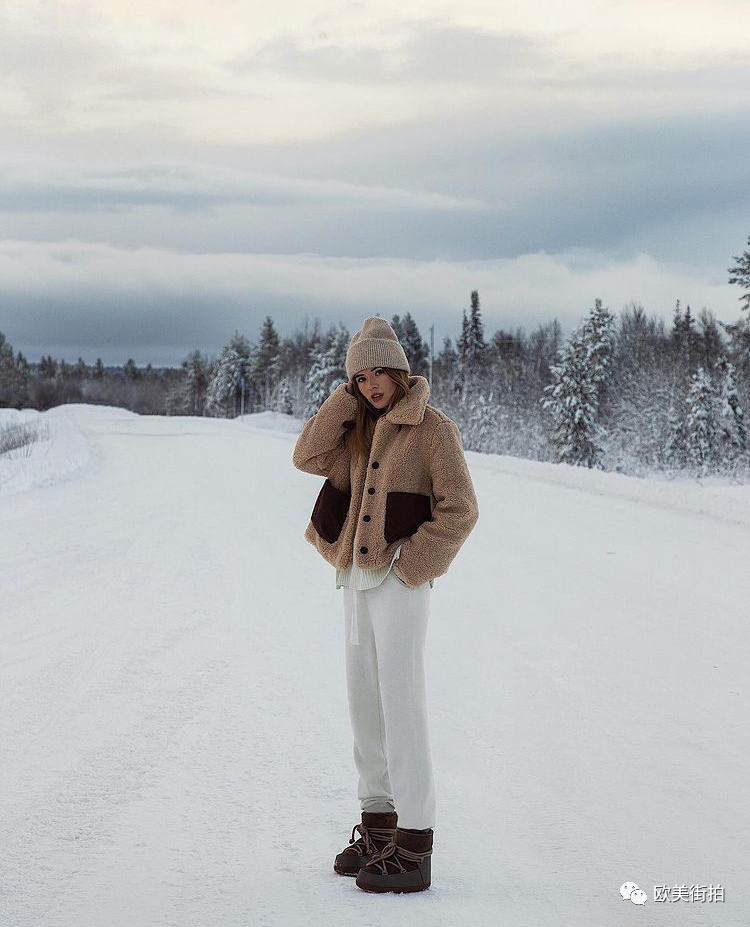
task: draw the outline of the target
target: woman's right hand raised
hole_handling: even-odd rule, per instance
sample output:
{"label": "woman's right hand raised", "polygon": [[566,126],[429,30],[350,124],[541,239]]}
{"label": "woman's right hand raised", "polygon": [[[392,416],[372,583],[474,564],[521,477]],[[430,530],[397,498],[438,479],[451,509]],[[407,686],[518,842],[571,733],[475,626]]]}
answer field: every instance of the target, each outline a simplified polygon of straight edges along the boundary
{"label": "woman's right hand raised", "polygon": [[345,388],[346,392],[350,394],[351,395],[355,395],[352,388],[351,387],[351,383],[350,381],[346,381]]}

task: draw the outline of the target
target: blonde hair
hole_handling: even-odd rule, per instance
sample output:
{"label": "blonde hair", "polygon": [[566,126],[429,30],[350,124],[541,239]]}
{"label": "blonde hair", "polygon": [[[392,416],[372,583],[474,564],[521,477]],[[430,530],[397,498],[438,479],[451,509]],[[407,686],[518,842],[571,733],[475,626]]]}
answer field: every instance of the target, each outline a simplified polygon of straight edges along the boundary
{"label": "blonde hair", "polygon": [[395,389],[388,406],[377,411],[360,391],[356,381],[356,375],[351,378],[350,383],[358,402],[355,418],[355,423],[348,436],[349,445],[354,461],[358,461],[361,456],[369,457],[376,422],[379,417],[387,412],[408,393],[410,388],[409,375],[405,370],[380,366],[383,370],[395,384]]}

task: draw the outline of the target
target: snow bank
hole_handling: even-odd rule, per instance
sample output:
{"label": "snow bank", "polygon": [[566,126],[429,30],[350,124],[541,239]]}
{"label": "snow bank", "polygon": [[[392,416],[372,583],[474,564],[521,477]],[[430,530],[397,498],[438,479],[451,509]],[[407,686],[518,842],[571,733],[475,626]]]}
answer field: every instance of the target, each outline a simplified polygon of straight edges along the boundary
{"label": "snow bank", "polygon": [[490,470],[538,482],[550,483],[596,495],[618,498],[705,515],[745,525],[750,524],[750,485],[734,483],[729,480],[716,477],[701,479],[682,477],[671,478],[659,473],[653,473],[644,478],[574,466],[569,464],[543,462],[500,455],[488,455],[467,451],[467,458],[472,469]]}
{"label": "snow bank", "polygon": [[246,414],[233,420],[239,424],[267,430],[298,434],[305,421],[287,414],[271,411],[265,411],[258,413]]}
{"label": "snow bank", "polygon": [[109,416],[138,417],[127,410],[109,407],[80,404],[65,404],[43,412],[33,409],[0,409],[0,428],[13,423],[37,425],[43,437],[23,448],[15,449],[0,456],[0,498],[35,488],[51,485],[79,474],[98,459],[97,451],[76,422],[76,414],[84,408],[86,415],[97,416],[104,414]]}
{"label": "snow bank", "polygon": [[[591,494],[624,499],[717,518],[745,525],[750,524],[750,486],[715,477],[699,480],[686,477],[670,478],[655,472],[644,478],[568,465],[466,451],[472,469],[493,471],[533,481],[553,484]],[[0,457],[0,497],[56,482],[80,473],[97,455],[96,446],[84,433],[86,419],[139,419],[138,414],[119,407],[72,403],[61,405],[43,413],[33,410],[0,409],[0,426],[12,422],[35,422],[49,425],[49,438],[32,444],[28,458],[18,450]],[[205,423],[219,422],[281,435],[294,439],[304,425],[303,419],[272,411],[244,415],[229,421],[221,419],[201,419]]]}

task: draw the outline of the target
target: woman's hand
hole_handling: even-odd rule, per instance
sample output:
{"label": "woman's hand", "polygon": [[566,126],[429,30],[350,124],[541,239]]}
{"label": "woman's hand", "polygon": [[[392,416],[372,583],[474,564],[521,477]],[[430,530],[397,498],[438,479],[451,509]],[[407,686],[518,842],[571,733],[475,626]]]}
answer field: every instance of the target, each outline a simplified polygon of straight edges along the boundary
{"label": "woman's hand", "polygon": [[351,395],[355,395],[353,390],[352,387],[351,381],[347,381],[346,384],[345,388],[346,392],[350,394]]}

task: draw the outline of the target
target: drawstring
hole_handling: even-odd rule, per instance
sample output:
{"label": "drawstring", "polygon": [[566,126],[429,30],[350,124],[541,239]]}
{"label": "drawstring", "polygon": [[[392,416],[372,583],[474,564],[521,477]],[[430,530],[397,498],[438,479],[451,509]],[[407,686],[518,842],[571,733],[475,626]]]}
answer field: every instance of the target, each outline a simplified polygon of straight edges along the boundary
{"label": "drawstring", "polygon": [[359,643],[358,635],[357,612],[357,604],[359,596],[359,592],[357,589],[353,589],[353,605],[351,626],[350,633],[350,643],[357,646]]}
{"label": "drawstring", "polygon": [[[352,615],[350,625],[350,643],[353,645],[359,645],[358,630],[358,614],[357,605],[360,591],[354,588],[352,589],[353,599]],[[391,566],[391,570],[393,567],[393,562],[400,557],[401,544],[396,551]]]}

